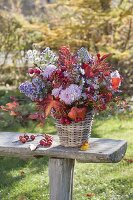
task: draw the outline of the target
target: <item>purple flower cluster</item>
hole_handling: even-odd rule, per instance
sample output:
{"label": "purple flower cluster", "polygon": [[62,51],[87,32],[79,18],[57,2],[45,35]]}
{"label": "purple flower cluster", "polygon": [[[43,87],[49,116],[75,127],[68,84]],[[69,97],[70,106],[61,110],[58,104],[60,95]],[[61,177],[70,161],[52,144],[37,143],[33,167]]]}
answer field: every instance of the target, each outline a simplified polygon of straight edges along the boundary
{"label": "purple flower cluster", "polygon": [[33,101],[40,98],[43,98],[44,94],[44,90],[45,86],[43,82],[42,83],[41,79],[37,78],[33,78],[32,81],[32,82],[27,81],[21,84],[19,87],[20,92],[23,93]]}

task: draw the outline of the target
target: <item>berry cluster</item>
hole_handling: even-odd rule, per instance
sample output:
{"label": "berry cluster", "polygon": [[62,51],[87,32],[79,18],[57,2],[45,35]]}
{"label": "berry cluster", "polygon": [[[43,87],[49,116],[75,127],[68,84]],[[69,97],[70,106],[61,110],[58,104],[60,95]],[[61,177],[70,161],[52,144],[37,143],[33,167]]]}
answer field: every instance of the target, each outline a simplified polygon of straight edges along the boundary
{"label": "berry cluster", "polygon": [[34,68],[29,68],[28,73],[31,75],[35,74],[38,75],[42,72],[41,71],[39,68],[32,69]]}
{"label": "berry cluster", "polygon": [[19,141],[24,144],[24,143],[29,142],[35,140],[36,137],[38,136],[42,136],[44,138],[39,141],[39,145],[38,146],[40,145],[45,147],[48,146],[48,147],[52,145],[53,141],[53,140],[52,136],[48,135],[49,134],[41,135],[35,135],[37,136],[34,135],[30,135],[30,136],[26,134],[22,135],[24,136],[20,135],[19,137]]}
{"label": "berry cluster", "polygon": [[49,135],[46,134],[43,136],[44,138],[40,140],[39,144],[42,146],[46,146],[44,147],[48,146],[51,146],[53,142],[53,138]]}
{"label": "berry cluster", "polygon": [[26,134],[22,135],[24,136],[19,136],[19,141],[23,143],[27,143],[26,142],[35,140],[36,135],[35,137],[35,135],[31,135],[29,136]]}

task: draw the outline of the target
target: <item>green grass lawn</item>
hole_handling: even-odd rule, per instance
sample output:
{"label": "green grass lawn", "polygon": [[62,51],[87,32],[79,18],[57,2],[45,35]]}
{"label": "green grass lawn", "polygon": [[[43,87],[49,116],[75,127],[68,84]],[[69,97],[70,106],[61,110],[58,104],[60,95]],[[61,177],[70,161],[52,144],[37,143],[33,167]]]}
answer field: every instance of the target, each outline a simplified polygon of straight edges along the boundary
{"label": "green grass lawn", "polygon": [[[133,163],[130,163],[124,160],[119,163],[113,164],[90,164],[80,163],[76,162],[75,168],[74,179],[74,189],[73,200],[85,200],[89,199],[96,200],[133,200]],[[24,160],[20,158],[0,158],[0,200],[48,200],[49,198],[48,168],[48,159],[44,158],[29,160]],[[122,139],[127,140],[128,144],[127,152],[125,158],[129,159],[133,159],[133,118],[126,116],[118,116],[107,118],[96,118],[94,122],[93,128],[92,137],[98,137],[107,138]],[[55,134],[54,124],[52,120],[48,120],[44,129],[43,130],[39,127],[35,127],[31,122],[28,127],[13,126],[4,128],[5,131],[14,131],[41,132],[45,132]],[[3,128],[1,127],[0,131],[3,131]],[[92,194],[92,198],[88,196]]]}

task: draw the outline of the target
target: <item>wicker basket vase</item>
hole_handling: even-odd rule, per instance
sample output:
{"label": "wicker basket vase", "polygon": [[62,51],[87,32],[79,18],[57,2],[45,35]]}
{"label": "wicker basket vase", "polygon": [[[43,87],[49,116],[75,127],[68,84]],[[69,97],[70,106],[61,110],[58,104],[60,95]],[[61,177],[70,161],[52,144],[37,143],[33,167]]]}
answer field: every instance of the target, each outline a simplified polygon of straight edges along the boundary
{"label": "wicker basket vase", "polygon": [[88,141],[89,138],[91,134],[91,128],[93,120],[94,114],[94,112],[92,111],[87,113],[85,120],[78,123],[72,123],[69,125],[65,125],[61,124],[57,119],[56,121],[56,125],[58,136],[59,136],[60,144],[65,147],[78,147],[82,145],[84,141]]}

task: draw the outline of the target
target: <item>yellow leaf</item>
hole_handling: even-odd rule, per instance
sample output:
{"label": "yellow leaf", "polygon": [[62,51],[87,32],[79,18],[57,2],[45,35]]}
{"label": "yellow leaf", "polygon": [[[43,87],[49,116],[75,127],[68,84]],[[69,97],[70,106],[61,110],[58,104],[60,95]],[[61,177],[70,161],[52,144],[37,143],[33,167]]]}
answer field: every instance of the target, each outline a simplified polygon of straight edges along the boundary
{"label": "yellow leaf", "polygon": [[80,148],[80,150],[84,151],[88,150],[90,146],[88,142],[84,142]]}

